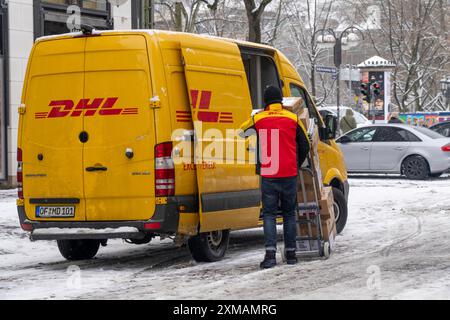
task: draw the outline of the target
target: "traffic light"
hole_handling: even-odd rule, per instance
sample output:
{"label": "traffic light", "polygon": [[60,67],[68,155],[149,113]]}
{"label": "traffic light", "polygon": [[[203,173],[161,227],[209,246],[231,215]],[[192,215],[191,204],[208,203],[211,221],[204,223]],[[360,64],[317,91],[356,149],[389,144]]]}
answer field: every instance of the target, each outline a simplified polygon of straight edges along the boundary
{"label": "traffic light", "polygon": [[379,83],[375,82],[375,84],[374,82],[372,86],[373,92],[373,94],[376,96],[380,95],[381,91],[381,89]]}
{"label": "traffic light", "polygon": [[371,98],[369,84],[367,83],[362,83],[361,86],[361,94],[363,98],[363,100],[368,102],[369,104],[371,100]]}

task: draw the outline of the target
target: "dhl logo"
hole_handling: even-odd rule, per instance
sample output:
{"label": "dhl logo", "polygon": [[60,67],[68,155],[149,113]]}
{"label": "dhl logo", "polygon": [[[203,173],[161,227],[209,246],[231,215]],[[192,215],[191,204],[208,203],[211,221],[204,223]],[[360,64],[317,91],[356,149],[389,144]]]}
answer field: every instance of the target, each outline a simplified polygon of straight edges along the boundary
{"label": "dhl logo", "polygon": [[[210,111],[211,104],[212,92],[208,91],[190,90],[190,94],[193,112],[197,113],[197,117],[198,121],[210,123],[233,123],[233,112],[218,112]],[[177,122],[192,122],[192,117],[191,112],[178,110],[176,112],[176,116]]]}
{"label": "dhl logo", "polygon": [[91,99],[81,99],[76,106],[73,100],[59,100],[51,101],[48,106],[53,108],[48,112],[39,112],[35,113],[35,119],[58,118],[68,117],[93,116],[97,114],[101,116],[133,115],[138,115],[138,108],[114,108],[115,105],[119,98],[115,97],[110,98],[94,98],[91,103]]}

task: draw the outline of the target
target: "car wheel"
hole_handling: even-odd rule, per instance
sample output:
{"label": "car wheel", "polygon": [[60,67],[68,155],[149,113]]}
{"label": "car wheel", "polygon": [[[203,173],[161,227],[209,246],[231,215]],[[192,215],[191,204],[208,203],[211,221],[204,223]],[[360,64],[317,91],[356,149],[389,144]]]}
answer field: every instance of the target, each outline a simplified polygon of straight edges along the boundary
{"label": "car wheel", "polygon": [[63,257],[70,261],[84,260],[91,259],[96,255],[99,249],[100,245],[100,240],[58,240],[57,243],[60,252]]}
{"label": "car wheel", "polygon": [[228,247],[230,230],[223,230],[221,231],[216,231],[205,233],[201,233],[193,237],[188,240],[188,246],[194,260],[201,262],[213,262],[221,260],[223,258]]}
{"label": "car wheel", "polygon": [[402,172],[408,179],[415,180],[422,180],[426,179],[430,176],[430,172],[428,163],[424,157],[420,156],[411,156],[404,160],[402,167]]}
{"label": "car wheel", "polygon": [[333,187],[334,204],[333,204],[336,222],[336,230],[339,235],[342,231],[343,231],[345,227],[347,222],[348,212],[348,207],[347,202],[343,193],[340,189]]}

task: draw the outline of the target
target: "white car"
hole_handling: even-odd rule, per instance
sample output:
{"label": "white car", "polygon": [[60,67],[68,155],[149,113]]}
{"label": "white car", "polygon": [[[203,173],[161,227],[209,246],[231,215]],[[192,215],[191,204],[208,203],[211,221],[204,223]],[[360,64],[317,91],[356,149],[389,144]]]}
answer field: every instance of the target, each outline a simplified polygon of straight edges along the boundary
{"label": "white car", "polygon": [[388,124],[384,125],[372,125],[355,129],[338,138],[337,142],[343,151],[349,173],[395,173],[404,175],[408,178],[416,180],[439,176],[450,168],[450,139],[424,127],[415,127],[404,124]]}
{"label": "white car", "polygon": [[[373,123],[369,120],[362,114],[352,109],[357,124],[357,128],[372,124]],[[332,113],[337,116],[337,107],[335,106],[325,106],[327,107],[323,107],[319,108],[319,112],[323,113],[323,111],[327,111]],[[340,109],[340,117],[339,122],[346,114],[347,110],[352,108],[341,106]]]}

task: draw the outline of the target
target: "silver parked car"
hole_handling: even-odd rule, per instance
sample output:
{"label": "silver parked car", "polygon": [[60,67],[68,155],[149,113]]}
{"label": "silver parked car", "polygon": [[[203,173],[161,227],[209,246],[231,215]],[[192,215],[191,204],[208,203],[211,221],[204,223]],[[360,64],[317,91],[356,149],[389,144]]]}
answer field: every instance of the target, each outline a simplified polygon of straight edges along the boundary
{"label": "silver parked car", "polygon": [[337,141],[343,151],[349,173],[397,173],[405,175],[408,179],[425,179],[429,177],[437,177],[450,168],[450,138],[445,137],[429,129],[421,127],[415,127],[403,124],[391,124],[383,125],[379,124],[355,129],[340,137]]}

